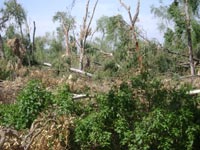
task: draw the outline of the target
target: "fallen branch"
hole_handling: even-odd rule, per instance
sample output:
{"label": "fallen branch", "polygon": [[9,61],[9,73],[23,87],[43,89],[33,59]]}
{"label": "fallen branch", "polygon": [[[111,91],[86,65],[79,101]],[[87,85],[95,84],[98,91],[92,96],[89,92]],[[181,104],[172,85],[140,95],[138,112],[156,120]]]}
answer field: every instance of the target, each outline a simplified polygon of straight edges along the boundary
{"label": "fallen branch", "polygon": [[[166,48],[163,48],[163,50],[169,53],[181,56],[187,58],[189,58],[189,56],[184,54],[181,54],[177,52],[170,50]],[[199,63],[200,61],[200,59],[196,58],[192,58]]]}
{"label": "fallen branch", "polygon": [[[54,121],[57,125],[57,121],[53,119],[48,119],[44,124],[43,126],[42,124],[42,126],[33,136],[30,140],[30,142],[29,140],[26,147],[24,147],[24,150],[28,150],[36,137],[42,132],[47,124],[52,121],[53,123]],[[37,131],[36,130],[37,125],[30,134],[27,135],[29,136],[26,136],[25,140],[27,140],[27,138],[35,132],[33,131]],[[23,141],[26,142],[27,142],[27,141]]]}
{"label": "fallen branch", "polygon": [[50,67],[52,67],[52,64],[44,62],[43,65]]}
{"label": "fallen branch", "polygon": [[187,75],[189,76],[184,76],[180,77],[180,79],[193,78],[199,78],[200,76],[200,75]]}
{"label": "fallen branch", "polygon": [[93,62],[95,65],[102,66],[102,64],[98,62],[95,61]]}
{"label": "fallen branch", "polygon": [[189,95],[193,95],[198,94],[200,93],[200,89],[195,89],[197,90],[192,90],[188,92]]}
{"label": "fallen branch", "polygon": [[73,100],[84,99],[82,98],[86,98],[90,97],[86,94],[73,94]]}
{"label": "fallen branch", "polygon": [[89,77],[93,77],[93,74],[89,73],[86,72],[78,69],[72,68],[70,68],[70,71],[74,72],[85,75]]}
{"label": "fallen branch", "polygon": [[113,53],[103,52],[105,51],[100,50],[101,53],[107,56],[112,57],[113,57]]}
{"label": "fallen branch", "polygon": [[3,146],[6,141],[7,137],[6,139],[7,135],[9,137],[14,137],[18,138],[19,136],[17,131],[12,129],[1,129],[0,132],[0,149],[3,149]]}

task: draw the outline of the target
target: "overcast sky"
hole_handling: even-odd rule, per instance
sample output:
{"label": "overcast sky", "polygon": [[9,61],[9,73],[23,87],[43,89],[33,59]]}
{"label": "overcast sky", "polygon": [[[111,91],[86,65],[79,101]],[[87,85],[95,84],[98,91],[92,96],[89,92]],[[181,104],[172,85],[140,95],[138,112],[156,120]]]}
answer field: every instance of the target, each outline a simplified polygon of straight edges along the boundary
{"label": "overcast sky", "polygon": [[[36,20],[36,25],[37,29],[36,34],[39,35],[43,35],[47,32],[53,32],[58,24],[53,23],[52,18],[58,10],[59,11],[66,11],[68,6],[69,9],[73,0],[16,0],[24,7],[27,12],[28,16],[28,20],[31,22]],[[141,0],[141,5],[140,10],[139,19],[137,23],[137,26],[145,31],[148,38],[155,38],[159,40],[160,42],[162,39],[162,35],[163,35],[158,29],[158,24],[157,26],[158,21],[150,11],[152,5],[159,6],[159,0]],[[128,18],[128,15],[126,11],[121,6],[118,0],[99,0],[93,22],[93,26],[95,26],[96,22],[97,19],[104,15],[107,16],[112,16],[118,14],[122,14],[124,18]],[[79,25],[77,25],[78,28],[81,23],[82,23],[82,19],[85,11],[85,6],[86,0],[76,0],[75,6],[72,10],[72,15],[75,16],[76,20]],[[134,14],[137,4],[137,0],[123,0],[126,4],[131,6],[131,10],[133,14]],[[174,0],[162,0],[164,1],[164,3],[168,4]],[[0,0],[0,6],[1,8],[3,4],[3,0]],[[91,0],[91,6],[94,6],[92,5],[96,0]]]}

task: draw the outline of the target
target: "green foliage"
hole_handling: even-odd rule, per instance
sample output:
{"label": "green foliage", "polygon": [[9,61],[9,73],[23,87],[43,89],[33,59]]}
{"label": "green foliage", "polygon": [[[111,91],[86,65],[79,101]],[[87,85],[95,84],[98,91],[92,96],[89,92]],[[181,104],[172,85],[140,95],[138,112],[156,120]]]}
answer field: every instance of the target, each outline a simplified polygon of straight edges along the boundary
{"label": "green foliage", "polygon": [[104,71],[108,71],[108,70],[112,73],[116,73],[118,70],[119,69],[115,61],[111,60],[112,61],[107,62],[104,67]]}
{"label": "green foliage", "polygon": [[128,27],[126,22],[121,15],[115,15],[117,16],[112,16],[110,17],[104,16],[100,18],[97,22],[97,30],[101,32],[102,34],[102,42],[104,42],[105,41],[109,48],[109,49],[113,50],[120,49],[124,49],[126,48],[122,46],[127,46],[127,43],[130,43],[130,39]]}
{"label": "green foliage", "polygon": [[[132,125],[134,118],[135,106],[135,102],[132,98],[132,94],[130,90],[128,85],[124,83],[120,87],[119,89],[115,87],[106,95],[102,95],[97,97],[98,106],[97,110],[86,116],[78,121],[75,131],[75,136],[76,142],[80,143],[82,149],[94,149],[92,148],[99,149],[121,149],[126,148],[127,140],[126,140],[128,132],[132,129],[131,125]],[[117,126],[121,124],[122,126]],[[122,125],[126,125],[126,127],[124,126]]]}
{"label": "green foliage", "polygon": [[8,127],[15,125],[16,125],[18,120],[17,120],[19,116],[19,112],[18,105],[16,104],[0,104],[0,125],[2,125]]}
{"label": "green foliage", "polygon": [[[187,30],[186,24],[187,24],[186,20],[185,8],[186,2],[181,0],[175,0],[177,1],[173,1],[170,5],[166,6],[161,6],[157,8],[152,8],[152,12],[158,17],[162,19],[163,20],[167,21],[164,23],[166,28],[164,36],[164,46],[174,51],[181,51],[182,53],[186,52],[187,40],[187,33],[186,28]],[[199,43],[199,37],[198,39],[199,31],[199,22],[197,18],[199,17],[199,4],[200,4],[198,0],[193,0],[195,1],[188,1],[189,7],[189,15],[191,20],[190,25],[191,23],[192,42],[194,50],[198,47]],[[166,22],[172,22],[174,26],[175,27],[168,27],[166,26]]]}
{"label": "green foliage", "polygon": [[194,118],[193,114],[190,110],[186,109],[179,109],[176,111],[169,111],[161,109],[155,109],[155,110],[151,112],[141,120],[141,122],[136,123],[136,125],[134,133],[134,142],[133,146],[135,150],[139,150],[158,149],[164,150],[175,149],[186,149],[190,150],[194,149],[198,149],[197,147],[195,148],[194,145],[195,139],[199,136],[200,126],[195,124],[194,124],[193,120]]}
{"label": "green foliage", "polygon": [[9,79],[13,73],[13,71],[12,70],[8,70],[7,67],[6,68],[8,62],[6,60],[2,59],[0,59],[0,79],[3,80]]}
{"label": "green foliage", "polygon": [[197,106],[198,99],[194,98],[186,94],[187,88],[178,89],[167,89],[162,85],[160,81],[154,79],[149,73],[145,72],[138,76],[133,78],[131,84],[123,83],[119,88],[115,87],[110,90],[108,94],[104,95],[99,95],[97,98],[97,107],[93,109],[90,114],[84,116],[76,122],[75,135],[75,141],[79,144],[81,149],[113,149],[117,150],[124,149],[136,150],[137,149],[180,149],[198,149],[199,147],[198,141],[199,137],[200,125],[198,120],[199,110]]}
{"label": "green foliage", "polygon": [[44,89],[39,81],[37,81],[33,80],[28,83],[26,87],[22,90],[17,98],[17,100],[16,104],[2,105],[0,105],[1,108],[3,108],[0,112],[0,117],[2,118],[0,123],[6,126],[11,126],[17,128],[15,129],[20,129],[29,128],[34,120],[36,119],[40,112],[47,108],[52,102],[51,98],[52,98],[51,94]]}
{"label": "green foliage", "polygon": [[177,68],[173,68],[175,64],[173,59],[169,57],[166,57],[166,55],[162,54],[158,56],[157,56],[154,63],[156,64],[153,66],[157,69],[154,70],[158,69],[156,70],[161,73],[169,72],[171,69],[171,71],[175,71],[176,70],[172,70]]}
{"label": "green foliage", "polygon": [[58,106],[58,110],[55,110],[60,114],[66,114],[77,115],[81,114],[81,108],[79,103],[74,101],[72,98],[74,96],[70,93],[70,89],[68,85],[63,85],[65,86],[60,87],[54,97],[54,103]]}
{"label": "green foliage", "polygon": [[38,81],[33,80],[28,83],[26,87],[22,90],[17,98],[17,106],[18,104],[20,114],[19,119],[20,127],[18,128],[25,128],[30,127],[32,123],[36,118],[41,111],[45,109],[49,105],[52,103],[51,96],[51,94],[45,90],[41,83]]}
{"label": "green foliage", "polygon": [[22,27],[20,26],[25,22],[26,18],[26,13],[24,9],[21,4],[18,3],[14,0],[7,0],[9,1],[5,1],[4,4],[5,8],[2,8],[0,11],[1,15],[2,13],[2,18],[6,20],[6,19],[10,20],[14,19],[14,20],[18,26],[18,27]]}

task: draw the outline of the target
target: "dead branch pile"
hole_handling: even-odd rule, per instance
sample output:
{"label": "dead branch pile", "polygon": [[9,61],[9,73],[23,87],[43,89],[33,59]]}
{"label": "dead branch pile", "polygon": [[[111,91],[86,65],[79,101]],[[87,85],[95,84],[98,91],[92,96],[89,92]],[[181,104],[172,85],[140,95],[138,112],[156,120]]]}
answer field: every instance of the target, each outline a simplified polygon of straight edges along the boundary
{"label": "dead branch pile", "polygon": [[42,150],[53,149],[58,150],[69,149],[69,143],[70,131],[73,127],[73,123],[74,117],[64,116],[55,116],[53,117],[49,115],[42,114],[39,118],[34,121],[31,127],[26,134],[21,134],[17,131],[12,129],[0,127],[0,149],[3,150]]}
{"label": "dead branch pile", "polygon": [[15,130],[3,127],[0,127],[0,149],[3,150],[23,150],[23,147],[21,145],[21,139],[18,132]]}
{"label": "dead branch pile", "polygon": [[8,104],[13,103],[16,101],[16,98],[19,92],[23,87],[27,81],[26,80],[19,77],[18,79],[17,77],[15,81],[4,81],[0,83],[0,103],[4,103]]}

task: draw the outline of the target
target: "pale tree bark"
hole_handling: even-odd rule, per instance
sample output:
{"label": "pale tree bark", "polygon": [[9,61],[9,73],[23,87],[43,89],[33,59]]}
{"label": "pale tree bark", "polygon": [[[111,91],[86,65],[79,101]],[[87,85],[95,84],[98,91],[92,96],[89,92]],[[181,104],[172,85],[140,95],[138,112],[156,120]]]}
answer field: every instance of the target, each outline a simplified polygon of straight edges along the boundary
{"label": "pale tree bark", "polygon": [[65,40],[66,52],[66,56],[70,56],[71,53],[69,39],[69,33],[70,27],[66,27],[63,23],[63,27],[65,34]]}
{"label": "pale tree bark", "polygon": [[140,56],[139,51],[140,51],[139,44],[137,37],[136,29],[135,28],[135,24],[138,18],[140,7],[140,0],[138,0],[136,11],[134,16],[132,18],[131,10],[130,6],[128,6],[123,2],[121,1],[123,0],[119,0],[120,4],[127,10],[129,17],[130,23],[129,27],[130,25],[130,33],[132,34],[133,40],[134,45],[135,43],[135,48],[138,55],[138,63],[140,67],[141,70],[142,68],[142,56]]}
{"label": "pale tree bark", "polygon": [[64,19],[65,20],[63,17],[62,24],[64,30],[65,38],[66,53],[65,54],[66,56],[70,56],[71,54],[70,44],[69,37],[69,33],[73,23],[72,22],[67,24],[66,26]]}
{"label": "pale tree bark", "polygon": [[83,18],[83,23],[80,33],[79,43],[80,49],[80,54],[79,65],[79,69],[81,70],[85,69],[83,67],[83,63],[85,51],[86,42],[87,38],[91,33],[91,27],[90,29],[91,23],[93,19],[97,4],[98,4],[98,0],[96,0],[96,2],[93,9],[92,14],[88,23],[87,25],[87,23],[89,12],[89,6],[90,0],[88,0],[86,4],[86,8],[85,15]]}
{"label": "pale tree bark", "polygon": [[1,33],[0,36],[0,58],[4,58],[4,51],[3,40],[1,36]]}
{"label": "pale tree bark", "polygon": [[185,9],[186,19],[187,37],[188,43],[187,43],[189,55],[189,59],[191,74],[192,76],[195,75],[195,69],[193,57],[193,50],[192,41],[191,30],[192,26],[191,28],[191,22],[189,12],[188,4],[188,0],[183,1],[185,2]]}
{"label": "pale tree bark", "polygon": [[35,38],[36,28],[36,24],[34,20],[33,24],[34,28],[33,31],[32,44],[32,52],[36,51],[35,50]]}

